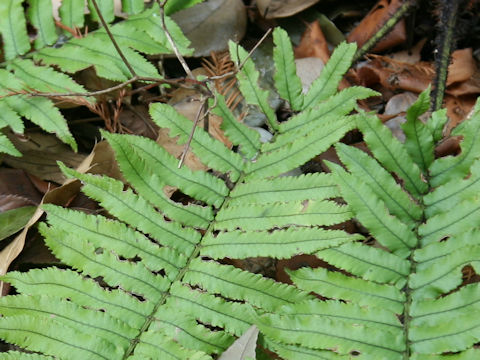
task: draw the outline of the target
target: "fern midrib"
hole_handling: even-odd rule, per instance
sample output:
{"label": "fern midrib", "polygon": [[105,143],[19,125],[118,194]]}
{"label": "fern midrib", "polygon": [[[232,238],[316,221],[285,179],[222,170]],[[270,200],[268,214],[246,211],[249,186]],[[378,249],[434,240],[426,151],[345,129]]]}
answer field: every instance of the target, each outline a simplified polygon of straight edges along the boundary
{"label": "fern midrib", "polygon": [[[405,289],[405,293],[406,299],[404,309],[404,336],[406,344],[404,358],[404,360],[409,360],[411,355],[411,345],[412,343],[409,339],[409,333],[411,321],[410,310],[413,300],[412,294],[413,294],[412,288],[410,288],[410,276],[409,277]],[[414,259],[415,251],[421,247],[421,237],[418,230],[421,224],[425,222],[426,220],[425,206],[423,202],[423,196],[422,196],[420,205],[422,210],[422,215],[420,220],[416,224],[414,231],[417,241],[415,247],[410,250],[410,254],[408,258],[410,265],[410,275],[412,274],[416,273],[417,263]],[[431,190],[431,185],[428,179],[427,181],[428,187],[426,194],[428,194]]]}
{"label": "fern midrib", "polygon": [[[191,255],[188,258],[185,265],[178,273],[174,280],[170,283],[169,287],[165,291],[140,329],[137,336],[131,340],[129,348],[126,350],[122,359],[125,360],[132,354],[135,349],[136,345],[140,342],[140,338],[143,333],[147,331],[150,326],[155,319],[155,315],[160,307],[165,304],[166,300],[170,295],[172,285],[177,282],[181,282],[183,278],[189,269],[191,262],[197,258],[198,258],[202,247],[202,240],[208,235],[213,232],[215,223],[215,217],[209,224],[204,234],[194,248]],[[217,210],[217,214],[222,208],[228,204],[229,196],[237,184],[241,183],[246,175],[242,171],[237,181],[233,183],[232,187],[224,198],[223,202],[220,205]],[[175,326],[179,324],[171,324]]]}

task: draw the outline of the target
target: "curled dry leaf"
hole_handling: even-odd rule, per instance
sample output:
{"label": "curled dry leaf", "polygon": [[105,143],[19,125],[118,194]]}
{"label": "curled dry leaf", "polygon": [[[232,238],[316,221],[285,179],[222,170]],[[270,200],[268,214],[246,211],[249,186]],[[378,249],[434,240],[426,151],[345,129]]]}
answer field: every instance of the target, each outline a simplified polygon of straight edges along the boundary
{"label": "curled dry leaf", "polygon": [[172,15],[173,20],[179,25],[186,36],[192,42],[191,47],[195,49],[194,56],[198,57],[203,56],[207,56],[212,52],[228,50],[228,40],[240,41],[243,37],[245,33],[247,20],[245,6],[241,0],[210,0],[196,5],[192,7],[178,12]]}
{"label": "curled dry leaf", "polygon": [[[392,16],[403,4],[403,0],[380,0],[347,37],[347,41],[352,42],[357,42],[358,47],[360,47],[378,31]],[[377,52],[394,47],[405,42],[407,37],[404,20],[400,20],[396,25],[393,30],[382,39],[372,50],[373,52]]]}
{"label": "curled dry leaf", "polygon": [[293,15],[300,12],[314,4],[320,0],[257,0],[256,3],[260,13],[262,16],[268,19],[286,17]]}

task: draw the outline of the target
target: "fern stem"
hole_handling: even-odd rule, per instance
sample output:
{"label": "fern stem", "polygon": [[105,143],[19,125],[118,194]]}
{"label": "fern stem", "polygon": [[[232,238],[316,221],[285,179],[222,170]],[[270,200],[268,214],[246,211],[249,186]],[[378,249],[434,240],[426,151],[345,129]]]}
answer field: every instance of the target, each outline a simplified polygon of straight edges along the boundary
{"label": "fern stem", "polygon": [[436,44],[437,48],[435,52],[436,58],[436,62],[435,66],[436,70],[436,75],[434,81],[432,95],[432,102],[431,106],[433,111],[441,109],[445,92],[451,53],[453,49],[454,45],[455,26],[457,21],[457,14],[462,0],[444,0],[440,2],[441,11],[440,20],[440,31],[436,38]]}
{"label": "fern stem", "polygon": [[[200,255],[200,251],[202,247],[201,243],[203,238],[210,234],[213,231],[215,220],[210,222],[210,223],[201,239],[195,246],[184,267],[179,272],[175,278],[171,283],[169,288],[164,292],[162,296],[156,304],[148,317],[147,317],[145,322],[139,330],[138,335],[130,342],[130,346],[125,352],[121,360],[125,360],[132,355],[135,348],[140,341],[140,336],[147,331],[151,324],[155,320],[155,315],[160,306],[164,305],[170,293],[170,289],[173,284],[177,282],[181,282],[184,276],[188,270],[192,261]],[[245,177],[245,173],[242,173],[237,181],[233,185],[228,194],[234,189],[236,184],[242,183]],[[219,206],[218,211],[229,202],[231,196],[227,195],[224,199],[223,203]]]}
{"label": "fern stem", "polygon": [[[403,322],[406,347],[404,355],[404,360],[410,360],[411,354],[411,344],[409,338],[409,332],[411,319],[410,314],[410,310],[413,300],[412,294],[412,290],[409,286],[409,282],[408,281],[405,288],[406,300],[404,310],[404,320]],[[415,247],[411,249],[410,254],[408,258],[410,265],[410,274],[416,273],[416,269],[417,263],[414,259],[415,251],[421,247],[420,239],[421,237],[418,231],[420,225],[425,222],[426,219],[425,208],[422,197],[421,203],[422,211],[422,217],[417,223],[414,231],[416,235],[417,239],[417,243]],[[431,190],[431,186],[427,179],[428,186],[427,195]]]}
{"label": "fern stem", "polygon": [[416,5],[417,1],[415,0],[407,0],[396,11],[380,28],[370,39],[366,41],[362,47],[358,49],[353,59],[353,64],[361,58],[375,46],[375,44],[385,37],[404,16]]}
{"label": "fern stem", "polygon": [[98,16],[110,39],[116,50],[124,63],[134,78],[138,76],[137,75],[135,71],[127,59],[124,55],[121,49],[116,41],[107,24],[100,10],[96,1],[97,0],[92,0],[92,3],[94,6]]}

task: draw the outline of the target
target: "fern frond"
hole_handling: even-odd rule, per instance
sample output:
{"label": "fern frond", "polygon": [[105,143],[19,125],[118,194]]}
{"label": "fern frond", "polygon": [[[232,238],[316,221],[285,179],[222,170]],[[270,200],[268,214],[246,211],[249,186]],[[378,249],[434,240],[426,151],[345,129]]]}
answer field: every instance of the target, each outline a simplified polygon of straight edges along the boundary
{"label": "fern frond", "polygon": [[[224,96],[217,93],[215,97],[216,101],[216,105],[213,109],[212,112],[222,118],[222,123],[221,127],[225,134],[234,145],[240,146],[240,150],[248,159],[252,159],[258,152],[260,148],[260,134],[254,130],[244,126],[240,126],[237,120],[226,104]],[[213,101],[210,104],[212,107]]]}
{"label": "fern frond", "polygon": [[[231,152],[221,143],[213,139],[202,129],[196,128],[190,145],[192,149],[204,162],[207,165],[223,172],[229,172],[230,176],[233,181],[237,180],[244,166],[244,162],[239,154]],[[188,119],[166,104],[157,103],[150,107],[150,111],[152,118],[157,125],[161,127],[169,128],[171,137],[179,136],[178,144],[183,144],[187,142],[193,127],[193,122]]]}
{"label": "fern frond", "polygon": [[344,117],[323,123],[321,127],[317,127],[304,136],[298,137],[296,136],[289,139],[289,143],[271,152],[261,154],[254,163],[247,163],[247,179],[264,178],[281,174],[303,164],[317,154],[326,150],[332,144],[341,139],[345,133],[354,128],[355,124],[354,117]]}
{"label": "fern frond", "polygon": [[333,53],[330,59],[323,69],[320,75],[312,84],[304,99],[303,109],[307,109],[313,107],[320,102],[325,100],[336,93],[337,88],[345,72],[350,68],[352,60],[357,48],[356,43],[347,43],[343,42],[337,47]]}
{"label": "fern frond", "polygon": [[417,198],[426,192],[429,186],[421,179],[421,172],[419,168],[413,161],[404,147],[392,134],[386,127],[382,126],[378,118],[371,116],[365,115],[357,117],[357,125],[364,135],[365,141],[375,156],[386,169],[397,174],[405,183],[406,189],[410,191],[413,196]]}
{"label": "fern frond", "polygon": [[[97,4],[100,11],[104,19],[107,23],[109,23],[113,21],[115,17],[114,12],[114,5],[113,0],[106,0],[102,1],[97,3]],[[88,0],[87,2],[91,17],[93,21],[99,22],[100,20],[96,10],[91,0]]]}
{"label": "fern frond", "polygon": [[5,59],[9,60],[15,58],[16,56],[23,55],[31,49],[26,27],[26,22],[22,5],[23,0],[7,0],[0,2],[0,17],[2,18],[2,22],[0,22],[0,29],[4,46]]}
{"label": "fern frond", "polygon": [[[216,111],[225,119],[224,130],[247,156],[243,157],[201,129],[195,129],[190,148],[212,171],[193,171],[185,167],[177,168],[178,161],[158,144],[148,139],[129,135],[103,134],[113,149],[127,185],[120,181],[103,176],[80,173],[60,165],[66,176],[78,178],[83,184],[82,191],[101,205],[107,216],[85,214],[44,204],[48,221],[38,227],[53,254],[70,268],[66,271],[55,268],[9,273],[1,279],[12,283],[19,295],[0,300],[0,334],[6,339],[30,350],[60,358],[68,358],[68,352],[81,345],[77,358],[138,359],[151,358],[174,359],[207,359],[224,351],[254,323],[264,328],[267,339],[262,340],[270,350],[330,359],[343,359],[346,355],[315,348],[311,343],[285,341],[284,332],[277,333],[268,325],[271,316],[294,317],[283,312],[305,311],[299,323],[316,330],[321,323],[312,324],[312,319],[330,322],[334,341],[339,332],[352,326],[343,319],[340,325],[332,323],[344,306],[346,317],[374,330],[379,342],[398,335],[384,335],[370,324],[378,322],[382,329],[397,329],[396,314],[402,306],[403,295],[397,286],[401,286],[406,264],[399,258],[376,262],[380,268],[390,262],[401,275],[382,274],[383,283],[376,283],[364,267],[375,253],[360,257],[352,272],[363,274],[364,279],[350,279],[344,274],[338,279],[349,286],[348,291],[332,284],[327,291],[332,297],[339,292],[356,302],[361,287],[369,293],[363,299],[373,299],[378,306],[386,305],[376,313],[355,305],[340,305],[338,301],[322,307],[311,293],[311,281],[300,280],[301,271],[291,275],[297,285],[290,285],[226,264],[225,258],[240,259],[263,256],[281,259],[300,254],[316,254],[365,240],[363,236],[330,229],[352,218],[351,206],[332,200],[340,195],[334,174],[315,174],[269,179],[277,175],[295,168],[330,147],[356,126],[356,115],[349,115],[358,99],[374,93],[355,88],[336,97],[334,108],[319,104],[333,116],[325,120],[315,118],[313,107],[309,122],[283,138],[287,146],[274,149],[260,146],[257,134],[233,117],[220,97]],[[152,104],[150,111],[155,122],[185,144],[194,124],[165,104]],[[156,19],[147,19],[142,12],[128,20],[141,25],[136,30],[148,33],[157,27]],[[95,61],[117,75],[128,76],[115,59],[107,58]],[[178,188],[189,205],[180,204],[164,195],[163,188],[168,185]],[[253,104],[267,106],[268,94],[261,91],[255,81],[248,84],[254,91]],[[41,326],[51,317],[55,318],[50,331],[32,334],[34,321]],[[257,79],[258,73],[250,59],[243,70],[245,80]],[[80,39],[64,44],[65,56],[70,56],[82,46]],[[53,55],[61,53],[43,49],[38,56]],[[72,71],[83,66],[80,62],[68,64]],[[363,340],[359,332],[350,343],[357,344]],[[120,42],[126,49],[128,33],[122,31],[125,36]],[[312,270],[311,278],[318,278],[319,270]],[[308,333],[308,329],[299,329],[298,334]],[[272,109],[271,120],[277,121]],[[377,348],[375,343],[364,348]],[[280,139],[281,131],[273,136]]]}
{"label": "fern frond", "polygon": [[72,29],[76,27],[81,28],[84,24],[84,16],[85,0],[63,0],[59,9],[59,14],[61,18],[62,23]]}
{"label": "fern frond", "polygon": [[418,118],[430,108],[430,88],[429,88],[421,93],[416,101],[407,111],[406,117],[407,121],[402,126],[406,139],[404,144],[413,161],[419,166],[424,174],[434,160],[434,144],[432,134],[424,123]]}
{"label": "fern frond", "polygon": [[37,29],[37,37],[35,40],[35,48],[37,49],[43,47],[47,45],[51,45],[55,43],[58,37],[55,30],[55,25],[52,16],[52,3],[39,0],[29,0],[29,8],[27,13],[30,21],[33,26]]}
{"label": "fern frond", "polygon": [[213,259],[221,259],[229,256],[234,253],[236,258],[240,259],[251,257],[269,256],[280,259],[289,258],[298,254],[312,254],[320,250],[336,246],[343,243],[361,239],[362,237],[358,235],[357,236],[349,235],[342,231],[317,229],[318,228],[291,228],[291,229],[271,231],[235,231],[221,232],[215,236],[209,234],[204,239],[202,243],[202,248],[200,252],[202,256],[207,256]]}
{"label": "fern frond", "polygon": [[379,199],[383,201],[391,214],[396,216],[403,222],[412,227],[422,216],[422,210],[403,190],[395,181],[393,177],[376,161],[370,157],[364,152],[356,148],[339,143],[335,145],[339,157],[353,175],[367,185],[375,194]]}
{"label": "fern frond", "polygon": [[2,134],[0,134],[0,151],[9,155],[19,157],[21,156],[21,153],[19,152],[8,138],[8,137]]}
{"label": "fern frond", "polygon": [[468,171],[474,160],[477,158],[480,151],[480,147],[479,143],[476,139],[480,131],[480,102],[477,101],[472,114],[470,120],[461,124],[452,131],[451,136],[462,136],[463,140],[461,144],[461,153],[457,156],[448,156],[444,158],[437,159],[431,166],[429,170],[430,172],[432,186],[439,186],[451,180],[459,180],[469,173]]}
{"label": "fern frond", "polygon": [[273,33],[273,37],[275,45],[273,56],[276,70],[274,75],[275,85],[279,94],[283,99],[287,100],[293,110],[297,111],[301,110],[303,105],[302,84],[300,78],[297,76],[292,45],[286,31],[280,28],[276,28]]}
{"label": "fern frond", "polygon": [[244,64],[237,74],[237,77],[240,90],[247,103],[258,106],[263,114],[266,116],[269,127],[274,130],[278,129],[278,124],[274,110],[270,106],[268,101],[269,95],[269,91],[259,88],[258,81],[260,75],[254,64],[253,60],[248,57],[247,51],[240,46],[231,41],[229,42],[230,56],[237,66]]}
{"label": "fern frond", "polygon": [[[132,75],[117,52],[103,28],[90,33],[82,38],[62,40],[61,46],[48,47],[56,42],[58,38],[52,13],[52,5],[50,1],[30,0],[26,15],[20,0],[8,0],[0,3],[0,15],[3,19],[0,25],[6,62],[4,66],[16,76],[1,69],[0,82],[3,96],[0,100],[0,107],[7,110],[0,125],[8,124],[16,132],[24,132],[19,115],[24,116],[48,132],[54,133],[64,142],[76,150],[76,145],[67,127],[66,121],[50,100],[44,99],[30,98],[20,94],[40,92],[53,93],[85,92],[84,88],[61,71],[72,74],[93,66],[100,77],[116,81],[127,81]],[[158,4],[154,4],[150,9],[143,11],[144,1],[123,1],[123,11],[136,14],[110,27],[126,58],[139,76],[160,78],[156,68],[141,55],[137,51],[147,54],[159,54],[172,53],[173,49],[165,35],[160,18]],[[63,25],[73,29],[83,26],[85,4],[83,0],[63,0],[59,12]],[[175,23],[166,17],[166,25],[178,47],[183,54],[191,53],[189,42]],[[34,62],[19,57],[30,51],[31,47],[26,28],[27,20],[36,30],[33,56]],[[108,22],[114,21],[113,0],[98,2],[103,15]],[[11,144],[2,139],[2,149],[13,155]],[[98,21],[96,13],[90,0],[88,4],[91,11],[91,20]],[[95,99],[88,97],[88,101],[93,103]]]}

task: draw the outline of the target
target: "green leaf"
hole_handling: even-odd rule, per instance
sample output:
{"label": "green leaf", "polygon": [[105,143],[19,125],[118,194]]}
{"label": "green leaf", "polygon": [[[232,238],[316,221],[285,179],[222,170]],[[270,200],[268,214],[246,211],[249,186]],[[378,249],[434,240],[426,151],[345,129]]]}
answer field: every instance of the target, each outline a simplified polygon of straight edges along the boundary
{"label": "green leaf", "polygon": [[59,9],[59,14],[61,18],[62,23],[72,29],[76,28],[82,28],[84,24],[84,16],[85,0],[62,0],[61,5]]}
{"label": "green leaf", "polygon": [[0,133],[0,153],[5,153],[12,156],[21,157],[22,155],[14,146],[8,138],[8,137]]}
{"label": "green leaf", "polygon": [[298,111],[302,109],[303,102],[302,85],[300,78],[296,75],[296,68],[292,45],[286,31],[280,28],[276,28],[273,33],[274,44],[275,44],[273,55],[275,66],[275,76],[274,74],[275,85],[281,97],[289,102],[292,110]]}
{"label": "green leaf", "polygon": [[[212,112],[222,118],[221,128],[232,143],[240,146],[240,150],[248,159],[252,159],[258,152],[260,148],[260,134],[256,131],[246,126],[238,121],[225,103],[225,97],[217,93],[215,97],[216,106],[213,108]],[[214,102],[212,100],[209,105],[212,106]]]}
{"label": "green leaf", "polygon": [[[101,13],[102,16],[107,23],[109,23],[113,21],[115,17],[114,12],[114,4],[113,0],[105,0],[99,1],[97,0],[97,4]],[[93,21],[100,22],[100,20],[96,10],[91,0],[88,0],[88,7],[90,11],[90,15]]]}
{"label": "green leaf", "polygon": [[[205,164],[211,167],[224,172],[229,172],[233,181],[237,180],[244,166],[243,161],[240,155],[229,151],[224,144],[213,138],[201,128],[197,127],[194,132],[190,145],[195,154],[201,157]],[[175,109],[165,104],[157,103],[150,107],[150,113],[154,121],[158,126],[170,129],[170,137],[179,136],[178,143],[183,144],[187,143],[193,127],[193,122],[177,112]]]}
{"label": "green leaf", "polygon": [[52,15],[52,3],[47,1],[35,0],[29,0],[29,7],[27,12],[30,22],[37,30],[37,36],[35,40],[35,48],[38,49],[43,47],[47,45],[52,45],[57,40],[57,36],[54,22]]}
{"label": "green leaf", "polygon": [[409,254],[409,250],[415,247],[418,241],[414,233],[407,225],[396,218],[389,215],[384,202],[376,196],[372,190],[359,178],[347,173],[339,166],[332,163],[328,163],[330,168],[338,181],[343,198],[351,205],[355,215],[377,240],[381,244],[386,247],[394,253],[403,258]]}
{"label": "green leaf", "polygon": [[202,243],[201,255],[216,259],[221,259],[229,256],[230,254],[235,253],[238,259],[252,257],[268,256],[280,259],[287,259],[295,255],[302,254],[311,254],[316,251],[339,245],[343,243],[361,239],[361,236],[354,236],[347,234],[342,231],[328,230],[316,228],[297,228],[293,227],[285,230],[265,231],[237,231],[221,232],[215,236],[210,234],[205,237]]}
{"label": "green leaf", "polygon": [[423,114],[430,108],[430,88],[428,88],[419,95],[417,100],[407,111],[406,117],[407,121],[401,126],[406,136],[405,147],[412,159],[419,167],[423,173],[425,173],[434,160],[434,142],[431,131],[428,128],[419,118]]}
{"label": "green leaf", "polygon": [[28,52],[31,48],[27,32],[24,12],[22,4],[23,0],[5,0],[0,2],[0,17],[3,21],[0,21],[0,31],[2,36],[5,58],[8,60],[12,59],[19,55],[22,55]]}
{"label": "green leaf", "polygon": [[205,0],[169,0],[165,5],[165,13],[166,15],[170,15],[181,10],[194,6],[194,5],[202,2]]}
{"label": "green leaf", "polygon": [[434,141],[437,142],[442,139],[443,135],[443,129],[445,125],[448,120],[447,113],[447,109],[442,109],[436,111],[432,113],[431,117],[428,120],[426,124],[427,126],[430,130],[432,134]]}
{"label": "green leaf", "polygon": [[357,125],[364,135],[364,139],[372,152],[384,167],[388,170],[397,174],[405,183],[405,187],[416,199],[428,190],[428,185],[422,179],[421,172],[419,168],[413,161],[405,148],[392,134],[390,130],[383,126],[377,117],[361,114],[357,119]]}
{"label": "green leaf", "polygon": [[396,216],[403,222],[412,227],[422,218],[422,210],[408,195],[388,172],[379,163],[362,151],[352,146],[348,146],[338,142],[335,146],[337,153],[342,162],[355,177],[357,179],[362,179],[362,182],[368,185],[371,191],[373,191],[377,197],[383,201],[391,214]]}
{"label": "green leaf", "polygon": [[[9,63],[8,68],[14,71],[16,76],[21,79],[31,87],[37,91],[49,93],[68,93],[73,92],[84,93],[86,92],[85,88],[74,81],[67,75],[59,72],[50,67],[40,66],[35,65],[31,60],[25,60],[17,59]],[[95,103],[95,98],[87,97],[85,99],[91,102]]]}
{"label": "green leaf", "polygon": [[122,7],[123,11],[130,15],[134,14],[138,14],[144,10],[144,1],[142,0],[122,0]]}
{"label": "green leaf", "polygon": [[6,211],[0,213],[0,241],[6,238],[9,236],[14,234],[22,229],[28,222],[37,208],[34,206],[25,206],[23,207]]}
{"label": "green leaf", "polygon": [[350,130],[354,127],[354,117],[344,117],[326,122],[320,126],[313,128],[307,135],[291,139],[291,142],[282,147],[268,153],[264,153],[258,157],[254,163],[248,163],[246,172],[248,180],[278,175],[291,170],[303,164],[310,159],[326,150],[333,144],[339,140]]}
{"label": "green leaf", "polygon": [[461,143],[461,153],[457,156],[449,156],[437,159],[433,163],[429,169],[430,173],[432,186],[439,186],[451,180],[460,180],[468,174],[471,165],[475,159],[479,157],[480,147],[480,142],[476,140],[480,132],[480,101],[477,101],[470,119],[467,121],[463,122],[452,131],[451,136],[463,136],[463,140]]}
{"label": "green leaf", "polygon": [[319,76],[312,84],[305,98],[303,105],[303,109],[307,109],[313,107],[320,102],[325,100],[336,93],[339,84],[344,74],[350,67],[357,48],[356,43],[349,43],[343,42],[335,50]]}
{"label": "green leaf", "polygon": [[278,129],[278,124],[274,110],[270,106],[268,101],[269,95],[268,91],[260,88],[258,82],[260,74],[256,68],[252,59],[248,57],[247,51],[239,45],[231,41],[229,43],[230,56],[238,68],[243,63],[243,67],[237,72],[237,77],[239,84],[239,88],[248,104],[257,105],[267,118],[268,125],[274,130]]}
{"label": "green leaf", "polygon": [[0,100],[0,129],[8,125],[14,132],[19,133],[24,133],[24,126],[23,122],[17,112],[12,109],[8,104],[9,100],[3,101]]}
{"label": "green leaf", "polygon": [[54,105],[52,101],[46,98],[36,97],[31,97],[20,95],[12,98],[9,104],[13,109],[33,122],[49,133],[54,133],[60,140],[69,145],[75,151],[77,151],[77,145],[67,126],[66,121],[58,109]]}

